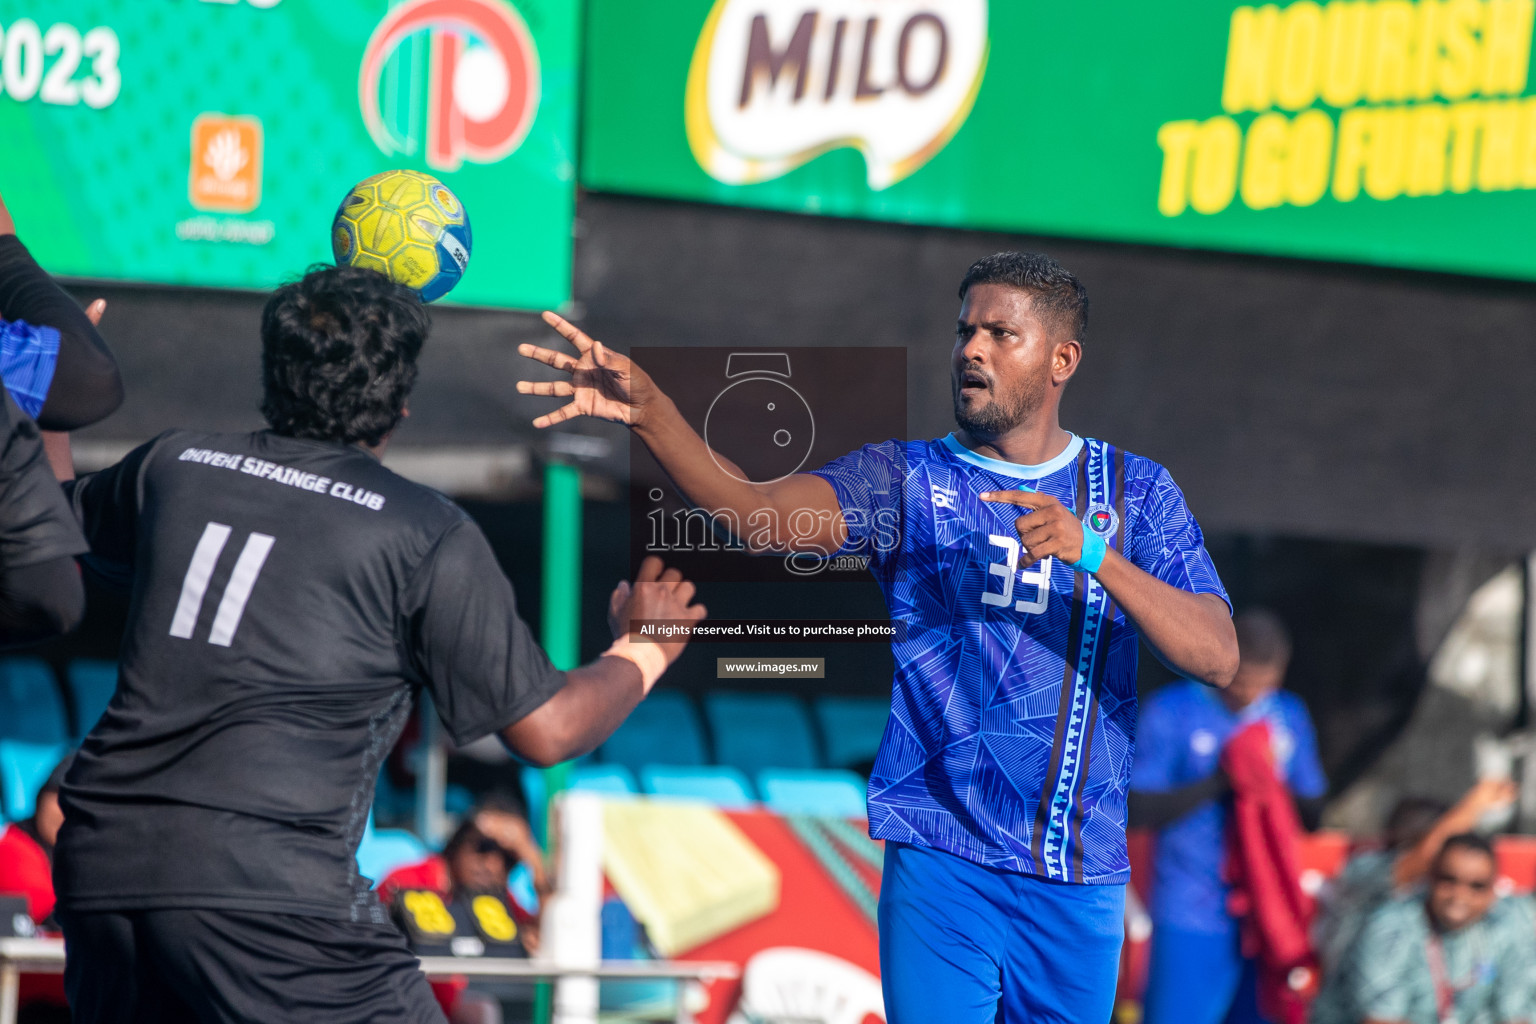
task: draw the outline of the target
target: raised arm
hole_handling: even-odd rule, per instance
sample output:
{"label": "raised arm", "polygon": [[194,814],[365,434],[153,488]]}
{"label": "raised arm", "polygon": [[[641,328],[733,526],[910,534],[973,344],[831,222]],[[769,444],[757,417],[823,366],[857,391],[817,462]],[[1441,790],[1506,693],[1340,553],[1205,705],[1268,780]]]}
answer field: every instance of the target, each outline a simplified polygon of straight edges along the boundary
{"label": "raised arm", "polygon": [[25,417],[10,396],[0,391],[0,498],[0,648],[30,643],[72,630],[79,622],[84,612],[84,590],[74,556],[86,552],[86,544],[66,499],[49,470],[35,423]]}
{"label": "raised arm", "polygon": [[688,640],[660,643],[631,632],[631,623],[648,620],[679,620],[696,623],[706,615],[705,607],[694,602],[695,587],[675,569],[663,569],[660,559],[653,556],[643,562],[634,584],[620,583],[610,598],[609,621],[616,642],[604,655],[567,673],[567,683],[544,703],[500,732],[503,740],[514,753],[538,765],[552,765],[584,755],[607,739],[650,691],[662,674],[679,657]]}
{"label": "raised arm", "polygon": [[1519,798],[1518,787],[1508,779],[1486,779],[1478,782],[1415,843],[1398,855],[1393,867],[1393,882],[1400,889],[1409,888],[1424,878],[1446,839],[1454,835],[1474,830],[1485,813],[1512,805]]}
{"label": "raised arm", "polygon": [[[517,383],[520,394],[571,398],[568,405],[534,420],[535,427],[545,428],[583,415],[625,424],[641,439],[687,501],[742,527],[743,539],[758,553],[831,553],[842,547],[848,533],[833,487],[819,476],[798,473],[771,484],[751,483],[732,461],[711,450],[649,376],[629,358],[602,345],[553,312],[543,318],[577,350],[577,356],[528,344],[519,345],[519,352],[569,375],[569,380]],[[753,529],[753,525],[767,523],[775,529]]]}
{"label": "raised arm", "polygon": [[[47,393],[35,395],[41,405],[28,408],[22,396],[17,399],[45,431],[70,431],[103,419],[121,405],[124,395],[118,364],[95,326],[100,319],[101,299],[91,305],[95,315],[89,315],[38,265],[16,235],[13,220],[0,199],[0,320],[25,323],[33,329],[50,329],[58,333],[58,345],[51,369],[42,379]],[[23,382],[12,380],[12,390]]]}
{"label": "raised arm", "polygon": [[[1089,569],[1130,620],[1153,652],[1174,672],[1220,687],[1228,686],[1236,672],[1239,657],[1236,636],[1225,600],[1213,593],[1194,593],[1162,581],[1125,558],[1114,547],[1103,548],[1102,563]],[[1076,566],[1084,555],[1084,529],[1081,522],[1055,498],[1035,492],[1009,491],[982,493],[982,500],[1019,505],[1023,513],[1015,522],[1024,551],[1019,558],[1022,569],[1050,556]]]}

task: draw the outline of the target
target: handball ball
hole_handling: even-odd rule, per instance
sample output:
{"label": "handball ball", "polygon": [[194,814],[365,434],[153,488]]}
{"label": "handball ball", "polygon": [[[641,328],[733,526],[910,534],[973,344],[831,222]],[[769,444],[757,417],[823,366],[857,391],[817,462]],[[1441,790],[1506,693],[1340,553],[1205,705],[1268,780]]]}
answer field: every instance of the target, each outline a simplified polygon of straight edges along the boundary
{"label": "handball ball", "polygon": [[332,230],[333,251],[337,263],[372,269],[417,292],[425,303],[444,296],[459,282],[469,262],[472,243],[467,213],[455,194],[433,176],[410,170],[392,170],[368,178],[349,191],[336,214]]}

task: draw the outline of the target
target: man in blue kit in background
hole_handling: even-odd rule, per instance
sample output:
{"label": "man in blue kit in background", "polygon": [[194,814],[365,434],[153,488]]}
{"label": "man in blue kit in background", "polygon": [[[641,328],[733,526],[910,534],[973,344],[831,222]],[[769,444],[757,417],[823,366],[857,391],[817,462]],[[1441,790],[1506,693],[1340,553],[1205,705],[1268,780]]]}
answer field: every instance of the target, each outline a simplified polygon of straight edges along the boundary
{"label": "man in blue kit in background", "polygon": [[1181,493],[1161,465],[1061,428],[1058,413],[1063,390],[1081,364],[1088,298],[1081,282],[1048,256],[1007,252],[980,259],[964,275],[950,361],[956,431],[943,438],[867,445],[816,470],[757,485],[703,440],[643,370],[551,313],[544,318],[576,348],[577,356],[524,344],[519,351],[570,375],[568,379],[518,384],[523,393],[570,397],[569,405],[533,421],[541,428],[585,414],[629,425],[689,501],[726,523],[749,524],[748,547],[763,554],[865,556],[898,624],[891,715],[868,790],[871,835],[887,841],[879,911],[882,978],[890,1024],[1029,1022],[1104,1024],[1112,1012],[1128,875],[1124,818],[1136,716],[1135,670],[1141,640],[1179,674],[1224,687],[1237,669],[1237,648],[1224,591]]}
{"label": "man in blue kit in background", "polygon": [[1227,911],[1228,886],[1221,878],[1227,855],[1226,801],[1231,785],[1217,764],[1228,738],[1251,722],[1266,721],[1277,771],[1295,799],[1306,828],[1316,828],[1327,786],[1318,755],[1313,724],[1300,697],[1281,690],[1292,651],[1287,628],[1271,611],[1256,609],[1240,613],[1234,620],[1241,662],[1233,683],[1222,692],[1186,679],[1161,688],[1146,702],[1139,727],[1130,801],[1130,825],[1157,829],[1150,912],[1154,923],[1152,957],[1144,1006],[1145,1024],[1247,1024],[1264,1020],[1257,1011],[1256,966],[1239,951],[1239,924]]}

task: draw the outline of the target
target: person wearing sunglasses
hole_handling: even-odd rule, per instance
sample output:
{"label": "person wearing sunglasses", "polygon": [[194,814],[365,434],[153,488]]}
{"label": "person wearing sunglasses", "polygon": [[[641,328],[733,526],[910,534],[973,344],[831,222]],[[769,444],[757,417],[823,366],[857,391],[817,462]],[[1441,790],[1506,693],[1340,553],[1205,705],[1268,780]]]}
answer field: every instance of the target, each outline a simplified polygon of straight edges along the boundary
{"label": "person wearing sunglasses", "polygon": [[1343,974],[1336,998],[1313,1005],[1312,1024],[1527,1024],[1533,1020],[1532,974],[1536,969],[1536,949],[1525,916],[1497,897],[1497,865],[1489,840],[1472,832],[1449,837],[1431,864],[1425,889],[1384,905],[1372,915],[1340,968]]}
{"label": "person wearing sunglasses", "polygon": [[[517,939],[530,954],[538,951],[539,924],[536,912],[522,904],[508,889],[509,873],[521,863],[528,866],[541,896],[546,894],[544,858],[523,815],[501,800],[493,799],[477,806],[463,821],[440,853],[391,872],[377,887],[381,904],[391,905],[407,890],[427,890],[435,893],[446,903],[469,903],[478,895],[493,895],[508,902],[514,919]],[[483,993],[471,990],[465,977],[433,980],[432,991],[450,1024],[499,1024],[503,1019],[499,1002]]]}

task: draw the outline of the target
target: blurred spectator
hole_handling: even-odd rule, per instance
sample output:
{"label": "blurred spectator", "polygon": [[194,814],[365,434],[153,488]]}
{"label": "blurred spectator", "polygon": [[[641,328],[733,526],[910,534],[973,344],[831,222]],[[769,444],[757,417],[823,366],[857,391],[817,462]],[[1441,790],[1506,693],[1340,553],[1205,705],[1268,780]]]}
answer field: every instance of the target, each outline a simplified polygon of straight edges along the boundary
{"label": "blurred spectator", "polygon": [[1390,813],[1383,838],[1384,847],[1355,851],[1336,879],[1323,891],[1316,931],[1316,945],[1324,972],[1325,990],[1338,983],[1338,970],[1347,951],[1353,947],[1367,919],[1379,906],[1423,881],[1435,856],[1450,836],[1474,830],[1483,816],[1511,805],[1517,797],[1517,787],[1509,780],[1493,779],[1478,782],[1452,807],[1425,797],[1405,797]]}
{"label": "blurred spectator", "polygon": [[[380,901],[391,905],[400,891],[425,889],[435,892],[447,902],[486,893],[507,896],[512,907],[520,941],[530,954],[537,953],[539,933],[537,916],[513,898],[507,887],[509,874],[520,863],[527,864],[540,895],[546,892],[547,878],[544,857],[522,815],[499,803],[485,803],[471,813],[455,832],[441,854],[391,872],[378,886]],[[432,982],[433,991],[451,1024],[498,1024],[502,1020],[499,1004],[482,994],[470,991],[466,978]]]}
{"label": "blurred spectator", "polygon": [[[426,889],[436,892],[445,899],[482,893],[508,893],[506,880],[519,863],[527,866],[539,894],[549,891],[544,857],[524,816],[501,803],[484,803],[474,810],[452,836],[441,854],[434,854],[423,861],[394,870],[378,886],[381,901],[390,904],[402,889]],[[523,943],[530,952],[537,952],[537,919],[531,911],[513,899]]]}
{"label": "blurred spectator", "polygon": [[[28,821],[10,824],[0,831],[0,894],[25,896],[28,913],[42,932],[57,932],[52,916],[55,900],[51,874],[52,853],[63,819],[58,797],[60,783],[72,760],[71,754],[53,770],[37,794],[34,814]],[[19,998],[21,1024],[42,1024],[53,1020],[68,1021],[67,1004],[61,975],[22,975]]]}
{"label": "blurred spectator", "polygon": [[58,797],[60,783],[73,759],[71,755],[55,767],[37,794],[34,814],[29,820],[8,825],[0,833],[0,893],[25,896],[28,902],[28,912],[37,925],[46,927],[52,915],[55,899],[51,874],[52,853],[63,819]]}
{"label": "blurred spectator", "polygon": [[1140,720],[1128,813],[1130,827],[1156,829],[1150,911],[1154,928],[1144,1018],[1147,1024],[1215,1024],[1259,1021],[1256,965],[1240,951],[1240,927],[1228,910],[1229,887],[1223,878],[1227,849],[1229,781],[1218,765],[1228,739],[1254,721],[1267,723],[1276,772],[1292,794],[1306,828],[1316,828],[1327,785],[1317,754],[1314,728],[1303,702],[1293,694],[1280,691],[1292,653],[1289,634],[1277,616],[1266,610],[1249,610],[1234,618],[1242,661],[1232,685],[1222,692],[1186,679],[1163,688],[1147,701]]}
{"label": "blurred spectator", "polygon": [[1339,984],[1330,986],[1313,1006],[1311,1024],[1530,1024],[1532,1017],[1531,975],[1536,968],[1536,950],[1527,916],[1507,901],[1498,901],[1495,891],[1497,872],[1492,846],[1483,836],[1465,832],[1446,839],[1431,866],[1428,887],[1421,893],[1387,902],[1372,913],[1339,968]]}

